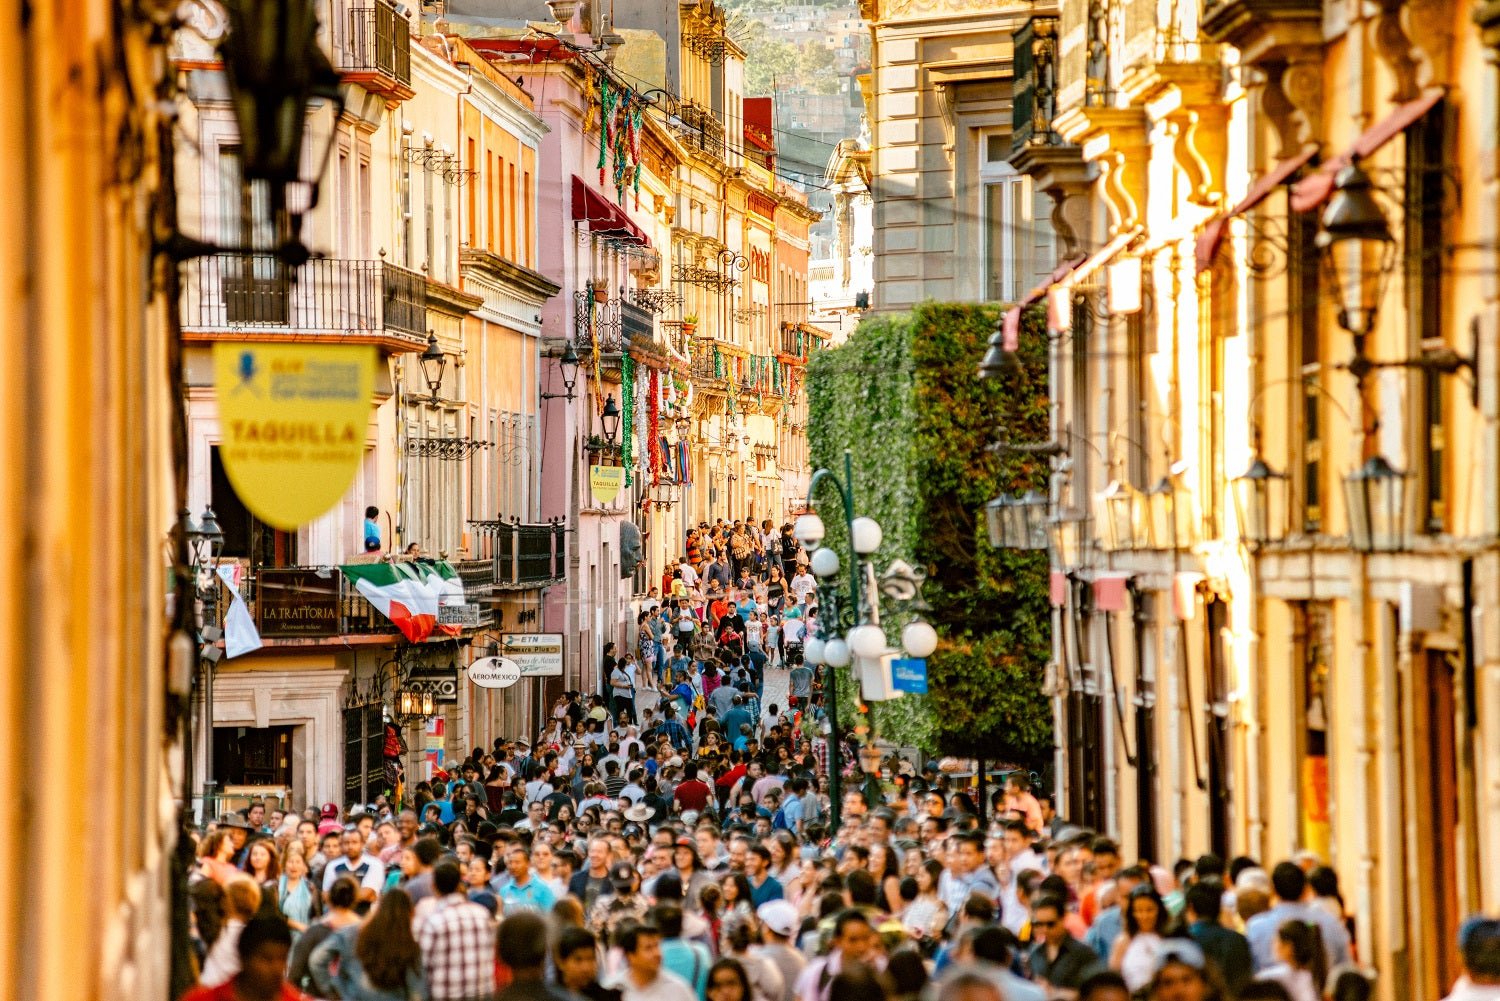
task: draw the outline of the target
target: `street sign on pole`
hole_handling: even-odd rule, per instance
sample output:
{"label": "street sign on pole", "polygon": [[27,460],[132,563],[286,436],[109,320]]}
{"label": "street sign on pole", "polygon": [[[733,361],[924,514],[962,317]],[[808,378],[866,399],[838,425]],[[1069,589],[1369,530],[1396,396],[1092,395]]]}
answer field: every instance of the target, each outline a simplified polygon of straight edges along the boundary
{"label": "street sign on pole", "polygon": [[927,662],[925,658],[895,658],[891,662],[892,686],[896,691],[913,694],[926,694],[928,689]]}
{"label": "street sign on pole", "polygon": [[559,677],[563,675],[563,635],[559,633],[505,633],[500,636],[500,652],[502,656],[513,661],[518,665],[522,677]]}

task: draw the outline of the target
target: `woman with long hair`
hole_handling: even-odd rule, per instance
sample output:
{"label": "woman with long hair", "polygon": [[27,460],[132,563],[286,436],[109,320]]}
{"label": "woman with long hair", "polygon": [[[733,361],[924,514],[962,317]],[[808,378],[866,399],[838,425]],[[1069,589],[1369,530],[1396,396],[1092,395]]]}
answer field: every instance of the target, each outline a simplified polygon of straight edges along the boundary
{"label": "woman with long hair", "polygon": [[752,991],[749,978],[744,967],[738,960],[726,957],[718,960],[709,969],[705,994],[707,1001],[752,1001]]}
{"label": "woman with long hair", "polygon": [[939,893],[939,881],[944,870],[942,864],[934,859],[929,859],[918,869],[915,878],[917,895],[900,914],[902,923],[912,937],[925,944],[937,940],[949,919],[948,908]]}
{"label": "woman with long hair", "polygon": [[282,871],[277,881],[275,898],[279,911],[293,931],[294,939],[305,930],[319,911],[319,895],[308,875],[309,870],[301,842],[294,841],[288,846],[282,864]]}
{"label": "woman with long hair", "polygon": [[751,918],[754,912],[753,895],[747,876],[738,872],[725,875],[719,882],[724,901],[723,916],[725,920],[736,917],[743,918]]}
{"label": "woman with long hair", "polygon": [[1256,974],[1256,980],[1274,981],[1281,984],[1293,1001],[1320,1001],[1327,973],[1326,956],[1319,927],[1313,922],[1294,919],[1282,923],[1278,928],[1273,948],[1277,963]]}
{"label": "woman with long hair", "polygon": [[232,837],[227,829],[221,828],[206,836],[199,850],[198,867],[203,876],[222,886],[232,879],[242,874],[233,863],[234,849]]}
{"label": "woman with long hair", "polygon": [[1162,898],[1150,884],[1144,884],[1133,889],[1122,906],[1123,933],[1117,937],[1111,952],[1109,966],[1121,974],[1132,993],[1139,991],[1149,984],[1155,971],[1169,917]]}
{"label": "woman with long hair", "polygon": [[867,869],[875,878],[880,888],[881,899],[888,913],[894,915],[900,913],[904,906],[899,890],[900,880],[898,862],[894,851],[884,842],[875,842],[870,845]]}
{"label": "woman with long hair", "polygon": [[[429,996],[421,965],[421,952],[412,932],[414,909],[407,892],[398,888],[386,893],[368,919],[361,924],[348,926],[335,933],[314,951],[310,965],[313,980],[322,997],[334,989],[343,1001],[421,1001]],[[336,962],[337,974],[331,971]]]}
{"label": "woman with long hair", "polygon": [[251,843],[246,855],[245,872],[260,888],[267,914],[276,913],[275,894],[280,874],[280,867],[273,843],[269,838],[261,838]]}

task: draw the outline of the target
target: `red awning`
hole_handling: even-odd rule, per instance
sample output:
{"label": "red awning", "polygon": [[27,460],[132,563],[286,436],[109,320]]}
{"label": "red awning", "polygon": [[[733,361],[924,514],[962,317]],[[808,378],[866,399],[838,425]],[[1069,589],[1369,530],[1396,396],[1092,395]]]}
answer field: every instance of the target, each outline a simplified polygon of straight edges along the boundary
{"label": "red awning", "polygon": [[1294,211],[1304,212],[1312,210],[1326,202],[1332,192],[1337,172],[1357,159],[1370,156],[1386,143],[1416,122],[1436,105],[1445,95],[1445,89],[1433,88],[1420,97],[1400,106],[1388,116],[1362,133],[1346,153],[1325,163],[1318,171],[1299,182],[1293,188],[1291,206]]}
{"label": "red awning", "polygon": [[1057,286],[1069,287],[1090,276],[1112,259],[1142,232],[1141,227],[1135,227],[1119,234],[1093,254],[1065,262],[1057,267],[1047,280],[1030,291],[1020,302],[1005,313],[1002,325],[1002,350],[1013,352],[1019,349],[1020,315],[1022,310],[1038,302],[1046,296],[1050,289]]}
{"label": "red awning", "polygon": [[1256,207],[1277,188],[1292,177],[1316,155],[1317,149],[1313,148],[1281,161],[1252,185],[1244,198],[1230,210],[1211,219],[1198,239],[1195,250],[1197,272],[1201,273],[1211,266],[1225,234],[1230,220]]}
{"label": "red awning", "polygon": [[643,246],[650,246],[650,240],[644,232],[630,220],[623,209],[592,189],[578,176],[574,174],[572,186],[572,216],[575,221],[586,222],[592,234],[600,236],[631,241]]}

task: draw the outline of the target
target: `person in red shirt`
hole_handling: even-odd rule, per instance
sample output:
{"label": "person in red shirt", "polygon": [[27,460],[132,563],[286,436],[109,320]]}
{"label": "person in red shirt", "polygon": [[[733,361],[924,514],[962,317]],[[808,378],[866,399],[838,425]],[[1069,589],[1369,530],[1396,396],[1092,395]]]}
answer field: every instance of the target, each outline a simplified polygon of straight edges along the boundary
{"label": "person in red shirt", "polygon": [[180,1001],[312,1001],[309,997],[286,982],[284,974],[287,967],[292,941],[291,928],[279,917],[257,917],[246,923],[238,938],[237,948],[241,964],[240,972],[224,983],[214,987],[195,987],[185,993]]}
{"label": "person in red shirt", "polygon": [[678,785],[674,793],[674,800],[682,811],[692,810],[702,814],[711,794],[710,786],[698,779],[698,765],[694,762],[690,762],[685,765],[683,782]]}

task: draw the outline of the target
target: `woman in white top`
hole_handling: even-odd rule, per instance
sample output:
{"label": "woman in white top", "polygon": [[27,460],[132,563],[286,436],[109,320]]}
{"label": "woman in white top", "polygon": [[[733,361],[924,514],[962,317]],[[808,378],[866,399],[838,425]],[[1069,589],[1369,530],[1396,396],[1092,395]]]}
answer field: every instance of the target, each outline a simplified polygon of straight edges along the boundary
{"label": "woman in white top", "polygon": [[948,920],[947,908],[938,891],[939,881],[943,872],[943,864],[928,858],[916,872],[917,896],[901,913],[901,920],[908,933],[918,940],[925,942],[935,940],[941,933]]}
{"label": "woman in white top", "polygon": [[1320,1001],[1324,981],[1326,977],[1326,957],[1319,928],[1315,923],[1292,919],[1279,925],[1273,947],[1278,963],[1263,970],[1255,976],[1257,980],[1271,980],[1280,983],[1294,1001]]}
{"label": "woman in white top", "polygon": [[1162,898],[1149,883],[1133,889],[1123,906],[1123,933],[1116,938],[1110,957],[1110,967],[1120,973],[1132,993],[1142,990],[1150,983],[1154,975],[1168,917]]}

